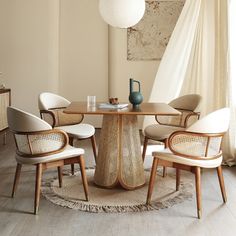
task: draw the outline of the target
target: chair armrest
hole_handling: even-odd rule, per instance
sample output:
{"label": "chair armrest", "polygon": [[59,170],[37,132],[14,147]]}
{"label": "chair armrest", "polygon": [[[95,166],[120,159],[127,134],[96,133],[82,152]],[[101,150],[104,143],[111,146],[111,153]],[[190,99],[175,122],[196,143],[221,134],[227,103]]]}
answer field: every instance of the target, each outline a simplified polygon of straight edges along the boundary
{"label": "chair armrest", "polygon": [[82,114],[70,114],[64,113],[64,109],[66,108],[62,108],[60,109],[56,109],[55,111],[57,115],[57,125],[55,126],[59,126],[72,125],[81,123],[84,117],[84,115]]}
{"label": "chair armrest", "polygon": [[156,115],[155,118],[158,124],[163,125],[178,127],[182,127],[180,126],[182,118],[182,112],[181,115],[175,116],[164,116]]}
{"label": "chair armrest", "polygon": [[166,125],[170,126],[186,128],[188,127],[195,122],[200,118],[200,112],[196,112],[189,110],[180,109],[176,108],[177,110],[181,112],[181,115],[177,116],[162,116],[156,115],[155,118],[157,122],[161,125]]}
{"label": "chair armrest", "polygon": [[42,119],[48,123],[54,128],[56,125],[56,118],[54,112],[50,110],[40,110],[40,115],[41,119]]}
{"label": "chair armrest", "polygon": [[72,125],[81,123],[84,117],[84,115],[82,114],[67,114],[63,112],[65,108],[58,108],[56,109],[44,110],[40,110],[40,114],[42,119],[49,123],[53,128],[56,127],[61,126]]}
{"label": "chair armrest", "polygon": [[193,112],[195,111],[191,112],[185,117],[184,126],[186,128],[188,127],[194,123],[198,120],[199,120],[200,116],[200,112]]}
{"label": "chair armrest", "polygon": [[193,159],[214,159],[220,156],[221,154],[221,148],[222,138],[224,134],[225,133],[213,134],[201,133],[197,133],[186,131],[177,131],[173,133],[169,136],[168,142],[168,146],[173,153],[180,156],[187,157]]}
{"label": "chair armrest", "polygon": [[14,133],[17,149],[17,154],[23,156],[27,156],[32,157],[37,156],[37,157],[41,156],[45,156],[57,153],[63,151],[68,144],[68,138],[67,134],[63,131],[58,129],[52,129],[52,130],[33,132],[20,132]]}

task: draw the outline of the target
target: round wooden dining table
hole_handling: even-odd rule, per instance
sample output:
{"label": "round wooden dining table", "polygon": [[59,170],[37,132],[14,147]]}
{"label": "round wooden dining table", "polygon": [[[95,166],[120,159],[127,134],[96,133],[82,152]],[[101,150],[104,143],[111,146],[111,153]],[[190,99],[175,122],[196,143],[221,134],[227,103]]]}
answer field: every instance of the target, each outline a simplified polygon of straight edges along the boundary
{"label": "round wooden dining table", "polygon": [[64,111],[65,113],[72,114],[76,114],[103,115],[103,120],[99,143],[98,155],[96,161],[96,166],[94,178],[94,181],[96,185],[107,188],[112,188],[119,184],[119,185],[128,190],[132,190],[140,187],[145,184],[145,180],[143,162],[141,154],[141,145],[140,136],[137,118],[138,115],[149,115],[156,116],[154,115],[173,116],[180,115],[180,112],[165,103],[142,103],[139,107],[134,109],[131,105],[122,109],[115,109],[99,108],[99,103],[97,103],[95,107],[87,107],[87,102],[72,102]]}

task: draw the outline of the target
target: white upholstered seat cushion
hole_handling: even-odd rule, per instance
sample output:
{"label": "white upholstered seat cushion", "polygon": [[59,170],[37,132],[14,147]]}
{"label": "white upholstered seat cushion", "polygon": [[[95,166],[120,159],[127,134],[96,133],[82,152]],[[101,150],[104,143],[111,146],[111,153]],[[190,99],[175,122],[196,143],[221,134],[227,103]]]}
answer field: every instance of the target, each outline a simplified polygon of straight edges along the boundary
{"label": "white upholstered seat cushion", "polygon": [[84,154],[84,149],[80,148],[76,148],[69,145],[67,145],[67,147],[61,152],[54,154],[42,157],[24,157],[17,155],[16,154],[16,159],[18,163],[23,164],[34,164],[43,163],[47,162],[60,160],[78,156]]}
{"label": "white upholstered seat cushion", "polygon": [[150,139],[157,140],[157,141],[162,140],[163,140],[169,137],[170,135],[171,134],[176,131],[185,130],[184,128],[172,126],[161,125],[157,124],[153,124],[146,127],[144,131],[144,135]]}
{"label": "white upholstered seat cushion", "polygon": [[66,132],[68,135],[78,139],[85,139],[91,137],[95,134],[95,129],[92,125],[88,124],[75,124],[77,125],[73,125],[61,126],[55,127],[56,129],[60,129]]}
{"label": "white upholstered seat cushion", "polygon": [[183,164],[191,166],[197,166],[205,168],[215,168],[221,165],[222,161],[222,156],[219,157],[215,159],[209,160],[197,160],[183,157],[176,155],[174,155],[168,148],[157,152],[153,152],[152,155],[162,160],[165,160],[171,162],[180,163],[178,164]]}

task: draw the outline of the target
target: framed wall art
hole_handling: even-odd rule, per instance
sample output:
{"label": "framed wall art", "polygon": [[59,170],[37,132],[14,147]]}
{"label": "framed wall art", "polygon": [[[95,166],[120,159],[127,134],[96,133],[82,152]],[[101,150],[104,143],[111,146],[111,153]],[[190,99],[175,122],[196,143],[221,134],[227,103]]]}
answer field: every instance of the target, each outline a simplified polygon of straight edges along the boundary
{"label": "framed wall art", "polygon": [[175,0],[167,1],[150,0],[146,2],[146,10],[144,16],[140,22],[134,26],[127,29],[127,59],[132,61],[151,60],[159,60],[161,59],[177,21],[180,14],[184,5],[184,1],[173,1]]}

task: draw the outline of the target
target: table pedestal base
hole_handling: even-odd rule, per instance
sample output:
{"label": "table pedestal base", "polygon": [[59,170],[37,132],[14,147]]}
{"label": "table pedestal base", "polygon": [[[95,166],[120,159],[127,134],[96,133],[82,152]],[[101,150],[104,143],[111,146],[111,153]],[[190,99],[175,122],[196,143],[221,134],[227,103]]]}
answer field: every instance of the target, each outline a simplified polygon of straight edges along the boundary
{"label": "table pedestal base", "polygon": [[95,184],[96,184],[102,187],[111,188],[119,184],[124,188],[130,190],[135,189],[144,185],[145,184],[145,180],[143,163],[141,153],[141,145],[137,119],[137,115],[103,115],[103,121],[102,128],[100,138],[98,156],[96,162],[96,168],[94,178]]}

